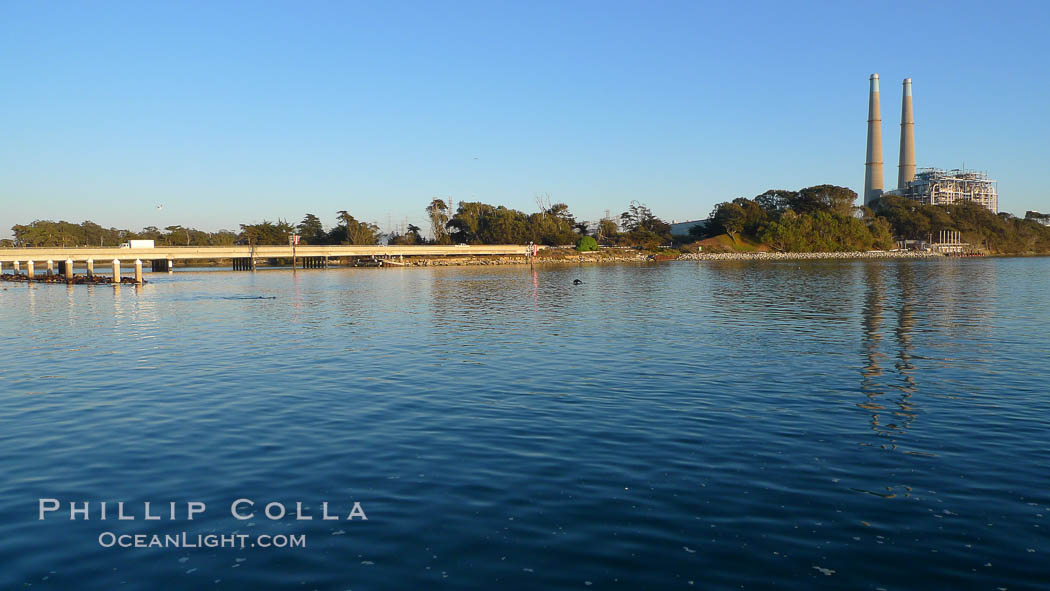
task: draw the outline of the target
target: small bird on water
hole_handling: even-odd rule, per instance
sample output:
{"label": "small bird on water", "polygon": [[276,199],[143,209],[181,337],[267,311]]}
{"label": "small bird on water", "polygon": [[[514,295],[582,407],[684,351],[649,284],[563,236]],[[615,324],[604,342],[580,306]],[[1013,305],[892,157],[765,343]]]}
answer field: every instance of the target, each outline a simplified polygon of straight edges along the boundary
{"label": "small bird on water", "polygon": [[573,282],[574,285],[579,285],[583,283],[580,279],[575,279]]}

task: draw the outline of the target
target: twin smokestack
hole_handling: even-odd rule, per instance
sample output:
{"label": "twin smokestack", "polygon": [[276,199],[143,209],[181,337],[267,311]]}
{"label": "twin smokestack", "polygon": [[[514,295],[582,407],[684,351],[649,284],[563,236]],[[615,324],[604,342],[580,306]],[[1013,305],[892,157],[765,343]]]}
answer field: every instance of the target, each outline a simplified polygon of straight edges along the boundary
{"label": "twin smokestack", "polygon": [[[879,80],[878,74],[872,74],[870,78],[870,86],[864,195],[864,204],[868,205],[883,195],[884,187]],[[912,96],[912,80],[906,77],[903,82],[899,166],[897,186],[898,190],[906,189],[908,183],[914,179],[916,169],[914,139],[914,118]]]}

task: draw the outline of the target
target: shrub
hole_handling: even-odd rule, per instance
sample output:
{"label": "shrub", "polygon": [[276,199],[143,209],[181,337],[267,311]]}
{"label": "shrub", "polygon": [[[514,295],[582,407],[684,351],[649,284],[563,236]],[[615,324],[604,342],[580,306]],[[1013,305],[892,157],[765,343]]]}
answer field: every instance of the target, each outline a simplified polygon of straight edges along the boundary
{"label": "shrub", "polygon": [[590,236],[583,236],[576,241],[576,249],[578,252],[597,251],[598,247],[596,240]]}

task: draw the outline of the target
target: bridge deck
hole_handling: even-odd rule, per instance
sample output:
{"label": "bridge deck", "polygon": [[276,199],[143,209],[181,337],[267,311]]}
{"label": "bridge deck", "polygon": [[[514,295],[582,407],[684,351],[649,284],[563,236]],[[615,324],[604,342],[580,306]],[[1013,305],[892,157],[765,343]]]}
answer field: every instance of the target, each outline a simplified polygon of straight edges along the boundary
{"label": "bridge deck", "polygon": [[[53,261],[64,261],[70,259],[76,262],[91,260],[104,263],[112,260],[199,259],[226,259],[254,257],[258,259],[293,257],[292,247],[286,246],[179,247],[158,246],[154,248],[81,247],[77,248],[0,248],[0,262]],[[328,245],[316,246],[302,245],[295,248],[296,257],[359,257],[382,256],[453,256],[476,255],[525,255],[528,249],[526,245],[426,246],[362,246]]]}

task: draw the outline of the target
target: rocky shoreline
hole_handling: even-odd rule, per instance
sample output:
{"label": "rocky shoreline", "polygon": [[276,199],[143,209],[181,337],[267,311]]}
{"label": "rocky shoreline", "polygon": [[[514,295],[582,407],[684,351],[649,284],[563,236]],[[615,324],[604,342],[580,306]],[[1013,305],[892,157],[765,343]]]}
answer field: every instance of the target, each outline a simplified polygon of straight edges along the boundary
{"label": "rocky shoreline", "polygon": [[[537,256],[532,264],[599,263],[646,262],[661,261],[730,261],[825,260],[880,259],[918,259],[943,258],[942,254],[930,252],[910,251],[821,252],[809,253],[765,252],[690,253],[678,255],[660,254],[635,251],[612,254],[605,252],[599,254],[595,253],[566,254],[554,257]],[[523,256],[511,256],[507,257],[479,257],[431,258],[419,260],[404,260],[404,266],[454,266],[528,264],[528,259]]]}
{"label": "rocky shoreline", "polygon": [[[537,256],[531,263],[535,265],[554,264],[607,263],[670,261],[726,261],[730,260],[749,261],[804,260],[898,259],[919,259],[940,258],[945,255],[931,252],[905,251],[826,252],[806,253],[760,252],[691,253],[677,255],[671,254],[657,254],[641,251],[628,251],[612,253],[605,251],[581,253],[560,252],[555,256]],[[434,266],[525,265],[530,262],[526,256],[500,256],[498,257],[442,257],[405,259],[396,265],[405,267]]]}
{"label": "rocky shoreline", "polygon": [[862,252],[814,252],[810,253],[762,252],[700,253],[684,254],[676,260],[714,261],[723,260],[767,261],[772,260],[823,260],[854,259],[916,259],[939,258],[945,256],[939,253],[918,251],[866,251]]}
{"label": "rocky shoreline", "polygon": [[[533,265],[553,264],[606,263],[627,262],[644,262],[654,260],[652,254],[636,251],[619,253],[595,252],[578,253],[574,252],[559,253],[555,256],[542,253],[532,260]],[[470,257],[436,257],[404,259],[403,266],[463,266],[486,265],[526,265],[530,263],[528,257],[522,256]]]}

